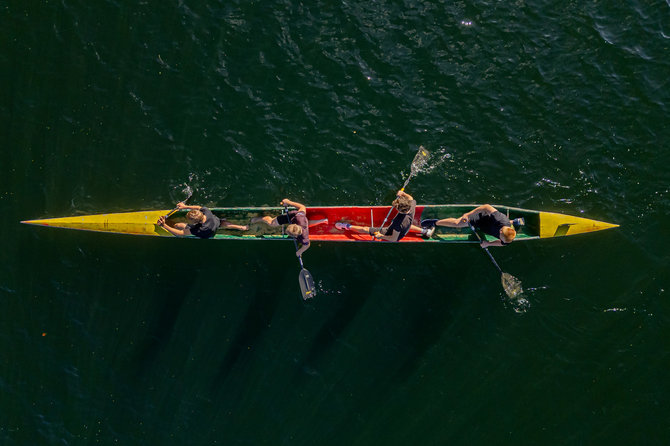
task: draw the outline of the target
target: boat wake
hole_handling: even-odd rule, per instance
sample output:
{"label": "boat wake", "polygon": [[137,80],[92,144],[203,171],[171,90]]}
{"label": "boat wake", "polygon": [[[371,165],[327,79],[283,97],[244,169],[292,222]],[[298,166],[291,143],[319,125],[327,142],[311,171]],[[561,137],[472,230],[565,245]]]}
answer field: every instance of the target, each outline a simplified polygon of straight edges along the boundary
{"label": "boat wake", "polygon": [[338,290],[333,290],[329,289],[324,285],[322,280],[319,280],[316,285],[317,291],[317,295],[342,295],[344,291]]}
{"label": "boat wake", "polygon": [[172,201],[177,202],[183,201],[186,197],[190,197],[194,194],[194,189],[188,184],[192,181],[192,177],[189,177],[189,183],[184,183],[176,185],[170,193]]}
{"label": "boat wake", "polygon": [[536,291],[547,289],[547,286],[541,286],[526,289],[517,294],[513,297],[508,295],[505,299],[505,306],[513,309],[517,313],[521,314],[525,313],[529,310],[531,306],[530,297],[535,294]]}
{"label": "boat wake", "polygon": [[506,299],[508,305],[517,313],[521,314],[525,313],[530,309],[531,305],[529,301],[523,296],[519,296],[513,299],[512,298]]}

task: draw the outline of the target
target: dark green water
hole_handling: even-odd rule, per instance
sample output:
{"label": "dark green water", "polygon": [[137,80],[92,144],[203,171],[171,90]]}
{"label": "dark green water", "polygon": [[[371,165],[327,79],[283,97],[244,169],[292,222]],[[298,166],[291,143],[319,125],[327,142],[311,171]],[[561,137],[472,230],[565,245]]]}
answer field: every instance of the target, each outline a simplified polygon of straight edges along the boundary
{"label": "dark green water", "polygon": [[[669,240],[670,4],[666,1],[590,2],[532,0],[513,2],[370,1],[160,2],[11,1],[0,4],[0,206],[3,241],[0,253],[0,444],[249,445],[542,445],[667,445],[670,441],[670,368]],[[518,244],[492,251],[500,265],[523,281],[531,307],[520,315],[504,301],[498,273],[487,257],[475,246],[316,245],[304,257],[318,283],[319,297],[306,305],[299,299],[298,266],[289,243],[202,242],[61,231],[19,225],[21,219],[173,207],[187,186],[194,190],[193,203],[222,206],[275,205],[284,197],[319,205],[388,204],[410,170],[408,166],[419,144],[435,153],[431,167],[412,180],[407,190],[423,203],[487,202],[580,215],[621,224],[621,229],[579,237]]]}

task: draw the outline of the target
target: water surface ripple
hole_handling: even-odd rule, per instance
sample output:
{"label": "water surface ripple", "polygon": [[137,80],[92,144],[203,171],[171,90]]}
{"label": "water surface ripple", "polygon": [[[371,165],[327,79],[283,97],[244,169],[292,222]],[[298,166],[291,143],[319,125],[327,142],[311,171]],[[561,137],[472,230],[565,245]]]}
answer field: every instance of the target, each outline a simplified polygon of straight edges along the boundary
{"label": "water surface ripple", "polygon": [[[0,266],[1,444],[318,444],[322,445],[491,444],[610,444],[668,444],[667,340],[670,335],[668,194],[669,6],[667,2],[449,2],[421,0],[363,2],[231,1],[136,3],[108,1],[10,2],[0,7],[0,113],[3,159],[0,178],[0,209],[5,217],[5,241]],[[226,206],[275,205],[284,197],[321,205],[388,204],[409,173],[409,165],[419,144],[434,152],[431,164],[406,189],[422,203],[491,203],[574,214],[621,224],[617,230],[580,237],[531,242],[492,251],[503,269],[521,280],[530,306],[520,313],[505,297],[498,272],[483,252],[471,246],[406,247],[389,244],[342,246],[315,243],[304,259],[317,281],[320,296],[307,304],[300,301],[293,247],[279,243],[202,243],[51,230],[18,225],[18,221],[31,218],[170,207],[192,190],[192,203]]]}

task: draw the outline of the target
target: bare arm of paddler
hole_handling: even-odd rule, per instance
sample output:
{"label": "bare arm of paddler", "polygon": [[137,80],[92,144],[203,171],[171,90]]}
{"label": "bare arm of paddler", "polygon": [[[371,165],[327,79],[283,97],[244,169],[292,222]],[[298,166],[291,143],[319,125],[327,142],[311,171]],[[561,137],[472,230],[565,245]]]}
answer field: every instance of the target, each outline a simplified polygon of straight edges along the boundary
{"label": "bare arm of paddler", "polygon": [[467,227],[471,216],[481,212],[485,215],[490,215],[497,211],[494,207],[488,204],[486,204],[477,207],[458,218],[447,218],[439,220],[436,223],[437,226],[455,227]]}
{"label": "bare arm of paddler", "polygon": [[310,247],[310,243],[306,244],[308,245],[302,245],[296,252],[296,256],[300,256]]}
{"label": "bare arm of paddler", "polygon": [[413,200],[413,197],[409,194],[403,191],[404,190],[399,190],[396,195],[397,197],[404,196],[408,198],[409,200]]}
{"label": "bare arm of paddler", "polygon": [[280,204],[283,206],[291,206],[297,208],[298,213],[299,212],[306,212],[306,208],[303,204],[289,200],[289,199],[286,198],[282,200]]}
{"label": "bare arm of paddler", "polygon": [[157,221],[157,225],[161,227],[172,234],[176,236],[185,236],[192,235],[188,227],[185,223],[176,223],[173,227],[167,224],[165,216],[161,216]]}
{"label": "bare arm of paddler", "polygon": [[187,205],[183,202],[180,202],[176,204],[179,209],[194,209],[199,210],[203,207],[199,205]]}
{"label": "bare arm of paddler", "polygon": [[461,221],[467,223],[471,216],[480,213],[484,215],[490,215],[497,211],[494,207],[488,204],[483,205],[479,206],[472,210],[466,213],[461,217]]}
{"label": "bare arm of paddler", "polygon": [[[413,216],[413,207],[415,204],[413,197],[402,190],[399,190],[392,205],[398,210],[398,214],[394,219],[389,227],[385,232],[388,233],[391,228],[390,234],[386,235],[382,234],[381,231],[377,231],[374,235],[375,238],[388,241],[395,242],[399,240],[401,233],[395,228],[397,218],[402,218],[402,215],[412,211]],[[404,206],[403,205],[403,199],[405,199]],[[407,202],[411,202],[408,206]]]}

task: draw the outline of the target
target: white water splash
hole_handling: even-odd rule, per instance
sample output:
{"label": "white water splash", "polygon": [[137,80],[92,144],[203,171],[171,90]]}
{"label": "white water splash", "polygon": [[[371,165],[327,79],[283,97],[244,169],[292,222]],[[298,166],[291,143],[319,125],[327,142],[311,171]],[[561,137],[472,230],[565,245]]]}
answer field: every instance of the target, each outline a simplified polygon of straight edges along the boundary
{"label": "white water splash", "polygon": [[429,173],[443,165],[445,163],[449,162],[453,162],[451,153],[447,152],[447,148],[441,147],[440,148],[431,152],[430,156],[425,164],[421,166],[421,168],[417,170],[417,173],[424,174]]}
{"label": "white water splash", "polygon": [[548,286],[540,286],[538,287],[534,287],[523,289],[520,293],[515,295],[514,297],[508,296],[504,297],[505,306],[509,306],[517,313],[521,314],[525,313],[530,309],[531,305],[531,298],[537,291],[548,289]]}
{"label": "white water splash", "polygon": [[344,291],[340,290],[331,290],[325,287],[322,280],[319,280],[317,284],[316,283],[317,295],[342,295]]}

